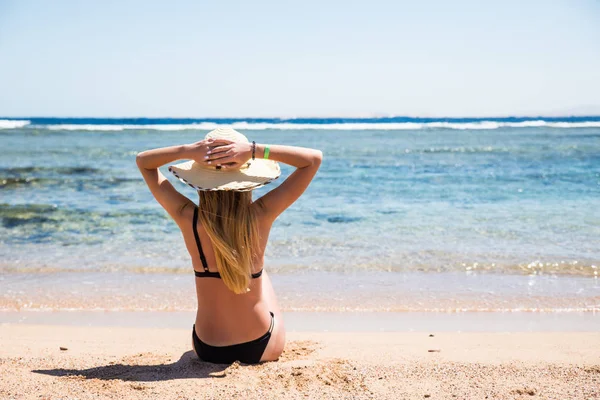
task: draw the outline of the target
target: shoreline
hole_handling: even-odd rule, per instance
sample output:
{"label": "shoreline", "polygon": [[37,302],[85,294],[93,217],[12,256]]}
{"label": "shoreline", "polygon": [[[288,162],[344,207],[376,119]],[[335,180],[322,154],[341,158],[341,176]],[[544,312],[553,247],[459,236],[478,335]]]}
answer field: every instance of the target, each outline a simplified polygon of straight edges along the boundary
{"label": "shoreline", "polygon": [[[345,272],[303,271],[296,273],[276,273],[270,274],[280,307],[285,312],[390,312],[394,313],[417,312],[455,313],[470,312],[534,312],[557,313],[600,312],[600,283],[597,278],[542,275],[527,276],[478,273],[375,272],[357,271]],[[13,273],[0,276],[0,283],[8,289],[0,295],[0,311],[86,311],[91,310],[114,311],[147,311],[194,312],[196,306],[193,276],[178,274],[142,274],[118,272],[82,272],[73,273],[55,273],[39,274]]]}
{"label": "shoreline", "polygon": [[[600,312],[566,312],[562,313],[550,312],[458,312],[454,313],[436,312],[323,312],[283,311],[283,316],[287,332],[469,332],[499,333],[506,332],[600,332]],[[195,311],[98,311],[0,311],[0,326],[38,325],[55,326],[70,326],[130,328],[174,329],[188,329],[195,319]]]}
{"label": "shoreline", "polygon": [[439,332],[432,333],[350,332],[289,332],[284,352],[279,361],[250,366],[237,363],[230,365],[215,365],[197,360],[191,350],[190,329],[129,328],[15,324],[0,326],[0,341],[5,345],[0,347],[0,398],[24,399],[47,398],[192,399],[242,398],[249,399],[299,399],[312,398],[343,399],[424,399],[451,399],[490,398],[494,399],[547,398],[590,399],[600,397],[600,348],[591,344],[600,342],[600,332],[586,333],[547,332],[543,333],[461,333]]}

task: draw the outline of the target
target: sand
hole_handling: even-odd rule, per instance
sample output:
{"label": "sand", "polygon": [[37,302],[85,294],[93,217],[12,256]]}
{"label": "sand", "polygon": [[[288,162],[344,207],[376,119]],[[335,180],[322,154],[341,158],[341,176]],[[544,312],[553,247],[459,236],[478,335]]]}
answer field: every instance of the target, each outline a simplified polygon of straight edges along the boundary
{"label": "sand", "polygon": [[198,361],[191,350],[190,330],[177,329],[56,326],[16,324],[0,325],[0,399],[275,399],[600,399],[600,332],[579,333],[446,333],[427,332],[417,333],[379,333],[289,332],[287,348],[279,361],[250,366],[237,363],[230,365],[215,365]]}

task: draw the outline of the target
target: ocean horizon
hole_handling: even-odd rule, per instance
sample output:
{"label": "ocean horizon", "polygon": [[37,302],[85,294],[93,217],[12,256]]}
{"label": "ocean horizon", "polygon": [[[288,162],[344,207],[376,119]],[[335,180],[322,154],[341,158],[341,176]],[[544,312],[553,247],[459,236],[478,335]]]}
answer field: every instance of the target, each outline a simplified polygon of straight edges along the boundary
{"label": "ocean horizon", "polygon": [[60,130],[120,131],[124,130],[169,130],[174,131],[188,129],[210,130],[222,125],[232,126],[237,129],[255,130],[276,129],[284,130],[291,129],[322,129],[359,130],[363,129],[386,130],[445,129],[465,129],[484,130],[504,128],[589,128],[600,127],[600,115],[589,116],[516,116],[494,117],[419,117],[397,116],[349,117],[238,117],[234,118],[216,117],[194,118],[157,118],[135,117],[111,117],[105,118],[91,117],[0,117],[0,129],[18,129],[22,128]]}

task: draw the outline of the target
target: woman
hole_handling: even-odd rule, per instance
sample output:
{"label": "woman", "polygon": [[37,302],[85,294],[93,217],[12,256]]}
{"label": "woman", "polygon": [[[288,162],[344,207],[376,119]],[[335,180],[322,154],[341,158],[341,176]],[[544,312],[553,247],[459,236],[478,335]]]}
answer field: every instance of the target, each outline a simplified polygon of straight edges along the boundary
{"label": "woman", "polygon": [[[216,363],[230,363],[236,360],[247,363],[275,360],[281,355],[285,342],[285,328],[269,276],[263,269],[264,254],[271,227],[276,218],[302,195],[317,172],[322,159],[322,153],[317,150],[298,147],[250,143],[246,137],[230,128],[220,128],[211,132],[200,142],[145,151],[137,154],[137,164],[149,188],[156,199],[180,227],[194,270],[198,308],[192,334],[192,345],[198,357],[203,360]],[[169,168],[179,179],[198,190],[199,206],[178,192],[158,169],[162,165],[181,159],[192,160]],[[251,190],[277,179],[280,173],[278,161],[296,167],[295,171],[280,185],[253,202]]]}

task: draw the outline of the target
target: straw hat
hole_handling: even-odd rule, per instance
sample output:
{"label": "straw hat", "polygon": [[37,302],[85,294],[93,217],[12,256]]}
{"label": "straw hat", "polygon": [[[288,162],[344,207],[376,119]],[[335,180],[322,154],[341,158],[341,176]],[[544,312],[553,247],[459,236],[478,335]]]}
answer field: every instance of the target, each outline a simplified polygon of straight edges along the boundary
{"label": "straw hat", "polygon": [[[249,162],[237,169],[218,169],[213,165],[205,165],[192,160],[171,166],[167,169],[172,173],[182,182],[197,190],[209,191],[216,190],[224,190],[245,191],[252,190],[267,184],[281,175],[279,164],[271,160],[258,158]],[[249,142],[245,136],[231,128],[217,128],[206,135],[205,139],[226,139],[237,142]]]}

